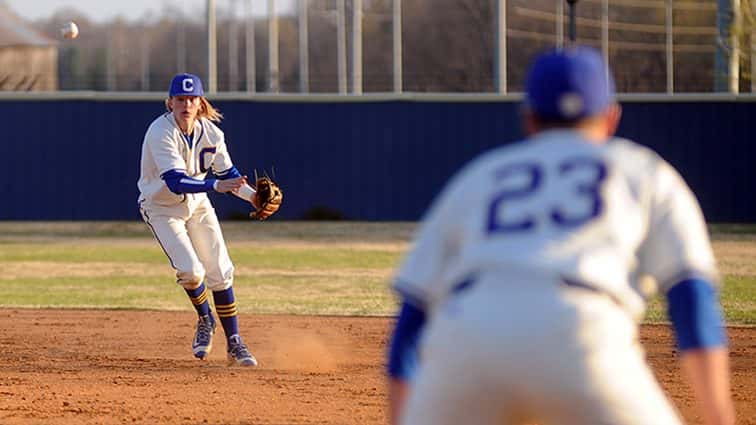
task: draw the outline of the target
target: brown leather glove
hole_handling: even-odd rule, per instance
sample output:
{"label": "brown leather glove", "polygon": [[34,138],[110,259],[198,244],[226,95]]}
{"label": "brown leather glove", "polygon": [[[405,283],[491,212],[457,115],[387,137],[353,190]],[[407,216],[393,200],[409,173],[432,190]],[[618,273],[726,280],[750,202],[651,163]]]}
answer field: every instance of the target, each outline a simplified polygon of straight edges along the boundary
{"label": "brown leather glove", "polygon": [[281,206],[283,198],[283,193],[279,186],[268,177],[259,177],[255,183],[255,188],[256,192],[253,196],[251,201],[256,210],[250,213],[250,218],[261,220],[265,220],[277,211]]}

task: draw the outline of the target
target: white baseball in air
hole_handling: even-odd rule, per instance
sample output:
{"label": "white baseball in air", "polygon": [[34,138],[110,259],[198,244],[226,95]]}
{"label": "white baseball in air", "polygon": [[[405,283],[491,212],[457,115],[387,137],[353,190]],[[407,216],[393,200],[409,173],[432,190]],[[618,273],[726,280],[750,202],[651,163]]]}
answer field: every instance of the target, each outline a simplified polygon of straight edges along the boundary
{"label": "white baseball in air", "polygon": [[61,33],[65,38],[69,39],[73,39],[77,38],[79,34],[79,30],[77,25],[73,22],[67,22],[61,29]]}

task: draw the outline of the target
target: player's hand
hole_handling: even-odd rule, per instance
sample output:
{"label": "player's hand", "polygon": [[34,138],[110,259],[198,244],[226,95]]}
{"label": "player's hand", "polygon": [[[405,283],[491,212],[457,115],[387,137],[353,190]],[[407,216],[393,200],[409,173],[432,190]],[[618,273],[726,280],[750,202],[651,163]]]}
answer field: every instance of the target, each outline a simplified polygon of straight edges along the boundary
{"label": "player's hand", "polygon": [[409,385],[403,380],[393,378],[389,378],[389,419],[391,425],[397,425],[400,423],[400,419],[403,413],[409,392]]}
{"label": "player's hand", "polygon": [[218,180],[216,186],[216,191],[219,192],[224,193],[236,190],[240,188],[246,181],[244,175],[239,177],[225,180]]}

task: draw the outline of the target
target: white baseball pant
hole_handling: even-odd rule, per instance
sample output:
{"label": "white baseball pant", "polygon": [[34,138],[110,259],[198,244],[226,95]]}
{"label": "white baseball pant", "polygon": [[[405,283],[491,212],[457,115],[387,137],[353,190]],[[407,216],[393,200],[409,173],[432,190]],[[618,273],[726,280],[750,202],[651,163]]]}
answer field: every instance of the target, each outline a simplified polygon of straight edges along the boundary
{"label": "white baseball pant", "polygon": [[142,205],[140,209],[143,218],[150,228],[169,259],[171,265],[176,271],[177,283],[188,289],[196,288],[204,280],[211,291],[222,291],[232,286],[234,268],[229,255],[215,211],[208,198],[202,197],[195,202],[183,203],[179,206],[167,207]]}
{"label": "white baseball pant", "polygon": [[508,282],[505,274],[481,277],[468,289],[449,301],[430,322],[422,338],[419,370],[410,385],[411,391],[401,423],[408,425],[450,425],[551,424],[680,425],[681,421],[652,374],[638,341],[636,323],[606,295],[581,288],[564,287],[552,282]]}

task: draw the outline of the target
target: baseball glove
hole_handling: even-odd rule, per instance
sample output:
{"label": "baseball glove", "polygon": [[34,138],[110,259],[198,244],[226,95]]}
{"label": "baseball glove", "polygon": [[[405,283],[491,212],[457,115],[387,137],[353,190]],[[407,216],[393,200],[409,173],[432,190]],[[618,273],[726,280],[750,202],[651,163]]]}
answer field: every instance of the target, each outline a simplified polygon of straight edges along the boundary
{"label": "baseball glove", "polygon": [[256,179],[255,188],[256,192],[252,198],[252,204],[257,210],[250,213],[250,218],[256,219],[261,221],[266,219],[276,212],[281,206],[283,198],[283,193],[279,186],[268,177],[267,176]]}

